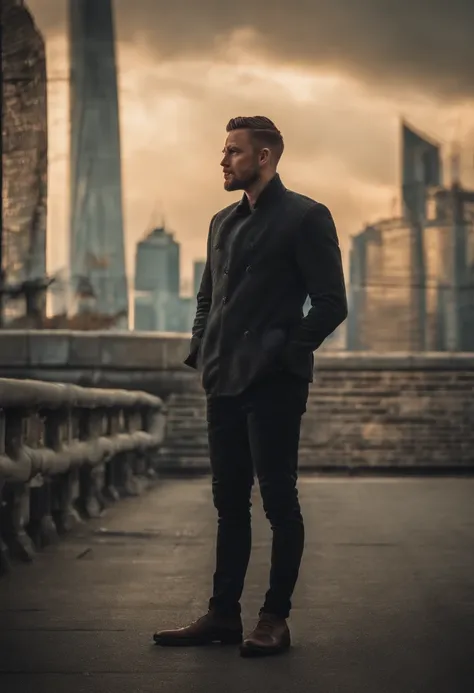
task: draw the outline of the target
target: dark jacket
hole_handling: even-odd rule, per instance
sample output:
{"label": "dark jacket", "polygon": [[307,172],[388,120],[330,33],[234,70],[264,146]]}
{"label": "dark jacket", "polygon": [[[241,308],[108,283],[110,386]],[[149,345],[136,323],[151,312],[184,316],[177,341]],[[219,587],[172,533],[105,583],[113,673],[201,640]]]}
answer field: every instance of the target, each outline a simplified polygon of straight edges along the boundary
{"label": "dark jacket", "polygon": [[[192,333],[190,353],[184,363],[202,371],[202,385],[209,394],[226,395],[238,394],[258,379],[277,371],[286,370],[308,381],[313,381],[314,352],[347,316],[347,304],[341,257],[336,230],[331,214],[325,206],[303,195],[287,190],[277,174],[263,190],[252,211],[245,194],[242,199],[217,213],[211,221],[207,246],[207,259],[197,299],[197,308]],[[304,318],[303,306],[309,294],[312,306]],[[235,241],[231,236],[239,224]]]}

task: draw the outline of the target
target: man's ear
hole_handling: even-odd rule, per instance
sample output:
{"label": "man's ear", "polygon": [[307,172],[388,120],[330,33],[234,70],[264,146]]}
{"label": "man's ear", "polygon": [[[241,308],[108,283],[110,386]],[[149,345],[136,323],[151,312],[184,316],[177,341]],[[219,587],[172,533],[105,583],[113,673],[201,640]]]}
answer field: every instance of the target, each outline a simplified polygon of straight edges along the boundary
{"label": "man's ear", "polygon": [[259,158],[259,162],[261,165],[265,164],[269,162],[271,157],[271,153],[269,149],[268,148],[264,148],[260,151]]}

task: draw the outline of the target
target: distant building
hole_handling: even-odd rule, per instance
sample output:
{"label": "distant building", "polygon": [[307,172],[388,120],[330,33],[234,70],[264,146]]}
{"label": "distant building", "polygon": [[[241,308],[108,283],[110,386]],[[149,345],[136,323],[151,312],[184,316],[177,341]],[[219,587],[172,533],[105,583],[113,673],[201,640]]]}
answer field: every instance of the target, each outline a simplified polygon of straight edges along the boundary
{"label": "distant building", "polygon": [[353,238],[350,254],[349,311],[347,330],[347,349],[354,350],[397,351],[420,351],[473,350],[474,343],[474,192],[463,190],[456,181],[449,190],[441,185],[441,169],[439,151],[432,141],[425,140],[403,123],[403,169],[402,186],[403,214],[401,218],[384,220],[366,227]]}
{"label": "distant building", "polygon": [[180,297],[181,315],[181,327],[180,331],[187,333],[190,333],[192,328],[196,311],[196,299],[192,297]]}
{"label": "distant building", "polygon": [[180,281],[180,246],[171,232],[167,231],[164,225],[152,230],[137,243],[135,270],[135,290],[144,292],[159,291],[174,295],[179,295]]}
{"label": "distant building", "polygon": [[189,299],[180,298],[180,246],[173,236],[164,226],[160,226],[148,233],[137,245],[135,267],[135,330],[182,332],[188,331],[188,325]]}
{"label": "distant building", "polygon": [[199,290],[206,262],[204,259],[194,260],[193,267],[193,297],[196,298]]}
{"label": "distant building", "polygon": [[350,255],[349,294],[349,309],[347,335],[347,349],[352,350],[373,350],[377,351],[418,350],[422,349],[417,294],[419,284],[415,280],[416,270],[414,266],[413,237],[412,229],[401,219],[390,219],[367,227],[353,239]]}
{"label": "distant building", "polygon": [[[2,191],[3,221],[2,237],[3,249],[2,264],[6,285],[16,285],[25,281],[42,279],[46,273],[47,162],[47,89],[45,43],[27,8],[21,0],[2,0],[3,117],[2,121],[3,159]],[[4,315],[6,323],[25,314],[24,301],[4,301]]]}
{"label": "distant building", "polygon": [[455,351],[474,351],[474,191],[464,190],[456,183],[449,189],[440,189],[431,196],[430,216],[427,220],[424,239],[426,291],[425,292],[425,338],[426,348],[430,350]]}
{"label": "distant building", "polygon": [[77,310],[78,290],[86,280],[90,283],[95,297],[97,311],[102,314],[111,315],[123,313],[122,327],[128,327],[128,287],[125,268],[124,234],[121,169],[121,156],[115,40],[112,0],[69,0],[70,92],[71,137],[70,184],[70,269],[73,296],[70,310]]}
{"label": "distant building", "polygon": [[187,302],[183,305],[184,315],[183,327],[185,332],[191,332],[197,305],[197,295],[199,291],[206,263],[205,259],[201,259],[193,261],[192,296],[190,299],[181,299]]}

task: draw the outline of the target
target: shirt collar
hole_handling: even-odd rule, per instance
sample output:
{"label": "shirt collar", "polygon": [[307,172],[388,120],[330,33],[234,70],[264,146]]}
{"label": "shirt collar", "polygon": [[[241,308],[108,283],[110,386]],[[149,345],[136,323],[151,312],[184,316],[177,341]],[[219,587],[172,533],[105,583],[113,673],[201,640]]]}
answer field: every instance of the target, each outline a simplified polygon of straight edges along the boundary
{"label": "shirt collar", "polygon": [[[278,173],[276,173],[274,177],[269,181],[260,194],[257,199],[254,208],[264,208],[277,201],[286,190]],[[245,192],[236,209],[237,214],[247,215],[252,212]]]}

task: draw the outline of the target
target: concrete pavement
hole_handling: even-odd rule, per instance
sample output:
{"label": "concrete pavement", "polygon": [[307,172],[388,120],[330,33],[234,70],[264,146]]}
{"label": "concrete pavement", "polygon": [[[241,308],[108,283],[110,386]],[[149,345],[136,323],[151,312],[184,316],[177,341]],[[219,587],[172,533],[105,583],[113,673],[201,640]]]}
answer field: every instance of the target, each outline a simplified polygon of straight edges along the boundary
{"label": "concrete pavement", "polygon": [[[59,545],[43,551],[32,565],[16,566],[10,577],[0,580],[0,692],[5,693],[125,693],[260,693],[473,693],[474,682],[474,479],[324,479],[309,476],[299,481],[307,531],[306,551],[290,621],[294,645],[289,654],[271,659],[241,660],[236,648],[212,647],[176,650],[155,647],[150,639],[154,629],[182,624],[203,612],[209,595],[214,557],[215,518],[210,496],[209,479],[167,480],[145,496],[120,503],[102,518],[83,525]],[[254,548],[243,603],[246,630],[252,626],[266,588],[271,534],[256,491],[254,513]]]}

